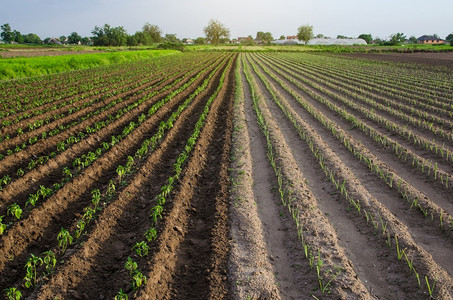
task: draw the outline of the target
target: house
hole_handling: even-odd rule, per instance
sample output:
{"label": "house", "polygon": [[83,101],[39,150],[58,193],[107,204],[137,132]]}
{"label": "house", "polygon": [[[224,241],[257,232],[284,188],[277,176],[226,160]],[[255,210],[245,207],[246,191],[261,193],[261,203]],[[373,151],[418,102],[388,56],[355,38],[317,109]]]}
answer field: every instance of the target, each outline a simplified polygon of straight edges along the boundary
{"label": "house", "polygon": [[184,43],[184,44],[191,45],[195,44],[195,43],[192,39],[188,38],[187,38]]}
{"label": "house", "polygon": [[445,43],[445,41],[435,36],[429,35],[424,35],[420,37],[417,40],[419,44],[441,44]]}
{"label": "house", "polygon": [[298,36],[287,36],[287,38],[285,39],[290,40],[298,40]]}
{"label": "house", "polygon": [[251,36],[247,36],[249,37],[238,37],[238,43],[245,42],[252,42],[253,40]]}

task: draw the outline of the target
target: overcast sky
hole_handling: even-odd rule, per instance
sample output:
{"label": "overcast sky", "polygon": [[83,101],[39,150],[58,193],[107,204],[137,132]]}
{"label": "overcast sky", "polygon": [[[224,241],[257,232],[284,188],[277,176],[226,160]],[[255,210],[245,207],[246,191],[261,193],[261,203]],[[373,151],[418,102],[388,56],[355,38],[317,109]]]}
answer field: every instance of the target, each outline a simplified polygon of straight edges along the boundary
{"label": "overcast sky", "polygon": [[101,26],[106,23],[112,26],[124,26],[130,35],[141,29],[146,22],[159,26],[164,33],[175,33],[179,38],[204,36],[203,29],[211,19],[216,19],[228,27],[232,38],[251,35],[255,38],[257,31],[271,32],[275,38],[285,35],[295,35],[299,26],[306,24],[313,25],[315,34],[321,33],[332,38],[341,35],[353,37],[366,33],[385,39],[393,33],[402,32],[408,37],[412,35],[418,37],[425,34],[437,34],[442,38],[453,32],[453,0],[316,0],[143,0],[0,0],[1,5],[0,16],[0,24],[9,23],[12,28],[23,33],[36,33],[42,38],[68,35],[74,31],[83,36],[90,36],[95,25]]}

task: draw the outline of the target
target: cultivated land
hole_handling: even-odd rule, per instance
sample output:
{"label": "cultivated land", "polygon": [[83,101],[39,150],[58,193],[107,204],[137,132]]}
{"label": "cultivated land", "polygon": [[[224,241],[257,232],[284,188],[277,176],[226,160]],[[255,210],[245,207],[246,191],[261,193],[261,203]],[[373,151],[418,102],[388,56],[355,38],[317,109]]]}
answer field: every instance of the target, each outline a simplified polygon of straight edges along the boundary
{"label": "cultivated land", "polygon": [[453,295],[453,195],[453,71],[446,57],[400,56],[275,52],[250,53],[207,52],[179,54],[65,73],[0,82],[0,288],[4,297],[18,292],[32,299],[127,299],[293,299],[451,299]]}

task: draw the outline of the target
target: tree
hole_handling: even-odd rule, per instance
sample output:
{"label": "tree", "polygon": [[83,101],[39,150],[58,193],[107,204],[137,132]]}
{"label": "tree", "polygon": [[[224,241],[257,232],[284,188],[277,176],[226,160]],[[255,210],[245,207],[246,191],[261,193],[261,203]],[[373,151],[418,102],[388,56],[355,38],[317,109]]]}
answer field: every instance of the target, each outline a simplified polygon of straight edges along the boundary
{"label": "tree", "polygon": [[281,35],[279,39],[280,40],[284,40],[287,38],[283,35]]}
{"label": "tree", "polygon": [[270,43],[273,39],[273,37],[271,33],[270,32],[266,32],[266,33],[259,31],[261,32],[257,32],[256,39],[262,41],[266,43]]}
{"label": "tree", "polygon": [[127,46],[137,46],[138,44],[137,38],[135,34],[133,35],[131,35],[127,37]]}
{"label": "tree", "polygon": [[449,42],[453,47],[453,33],[451,33],[445,38],[446,42]]}
{"label": "tree", "polygon": [[298,31],[297,36],[300,41],[304,41],[306,45],[309,41],[309,40],[313,38],[313,26],[306,24],[307,25],[300,26],[298,29]]}
{"label": "tree", "polygon": [[127,43],[127,37],[128,35],[126,30],[121,26],[116,27],[112,27],[106,23],[103,27],[94,26],[96,27],[92,31],[93,37],[93,41],[94,45],[99,46],[125,46]]}
{"label": "tree", "polygon": [[223,38],[229,38],[230,34],[230,32],[228,28],[224,25],[219,22],[219,21],[211,19],[208,25],[209,26],[204,27],[204,32],[206,36],[206,39],[213,44],[218,45],[222,37]]}
{"label": "tree", "polygon": [[9,43],[13,42],[15,37],[10,25],[7,23],[3,25],[1,25],[1,29],[2,31],[0,35],[2,39],[5,43]]}
{"label": "tree", "polygon": [[316,38],[321,38],[321,39],[326,37],[322,34],[319,34],[314,37]]}
{"label": "tree", "polygon": [[63,44],[67,42],[67,37],[65,36],[60,36],[59,39],[59,41]]}
{"label": "tree", "polygon": [[13,31],[14,37],[14,41],[19,44],[23,44],[24,42],[24,37],[19,31],[15,30]]}
{"label": "tree", "polygon": [[30,34],[24,35],[24,43],[29,44],[41,44],[42,42],[39,36],[33,33],[28,33]]}
{"label": "tree", "polygon": [[417,38],[415,36],[411,36],[410,38],[409,36],[409,42],[412,44],[417,44],[418,42]]}
{"label": "tree", "polygon": [[177,37],[176,34],[166,34],[165,37],[165,41],[173,43],[180,43],[180,41]]}
{"label": "tree", "polygon": [[160,28],[156,25],[152,25],[146,22],[142,29],[142,32],[149,37],[150,44],[151,43],[159,43],[161,40],[161,36],[162,32]]}
{"label": "tree", "polygon": [[406,36],[402,33],[391,34],[389,44],[392,45],[400,45],[406,40]]}
{"label": "tree", "polygon": [[206,40],[206,39],[202,37],[199,37],[195,39],[194,42],[196,44],[205,44]]}
{"label": "tree", "polygon": [[80,41],[81,43],[82,37],[76,32],[72,32],[68,37],[68,43],[71,44],[78,44]]}
{"label": "tree", "polygon": [[373,39],[372,40],[372,35],[370,34],[362,34],[357,37],[360,39],[361,39],[365,40],[367,44],[371,44]]}

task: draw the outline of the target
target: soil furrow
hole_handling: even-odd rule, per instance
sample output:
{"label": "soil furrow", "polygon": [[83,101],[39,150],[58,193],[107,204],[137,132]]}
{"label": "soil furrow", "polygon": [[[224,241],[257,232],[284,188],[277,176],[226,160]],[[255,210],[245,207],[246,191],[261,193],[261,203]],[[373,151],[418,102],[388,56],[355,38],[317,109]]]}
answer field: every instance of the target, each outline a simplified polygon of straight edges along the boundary
{"label": "soil furrow", "polygon": [[[76,200],[85,198],[87,202],[89,198],[83,196],[88,193],[93,184],[102,184],[99,180],[109,174],[113,173],[117,164],[124,160],[127,155],[133,155],[133,151],[150,129],[154,127],[161,118],[163,112],[169,112],[168,106],[163,108],[161,113],[158,113],[146,121],[135,131],[87,168],[82,175],[74,179],[71,185],[66,185],[39,207],[33,210],[28,218],[15,224],[2,239],[2,251],[6,260],[0,261],[2,271],[7,262],[6,257],[10,258],[18,255],[28,246],[31,241],[35,241],[45,237],[46,232],[54,233],[57,232],[63,220],[58,215],[66,212],[69,205],[76,204],[82,208],[86,205]],[[175,97],[173,101],[178,101],[189,94],[194,88],[186,90]],[[36,228],[34,224],[39,222],[39,227],[36,231],[29,228]],[[78,210],[73,207],[67,212]],[[72,222],[72,216],[65,220]],[[107,177],[101,181],[107,181]]]}
{"label": "soil furrow", "polygon": [[[91,234],[81,248],[70,258],[70,262],[63,267],[40,292],[40,298],[57,293],[79,294],[88,293],[89,298],[101,295],[112,297],[121,288],[128,285],[130,278],[123,266],[134,244],[144,233],[147,228],[149,210],[154,203],[154,197],[158,192],[165,179],[169,176],[177,154],[174,150],[181,149],[190,133],[187,129],[193,127],[196,121],[194,117],[203,110],[203,102],[206,94],[215,89],[215,84],[211,82],[210,86],[197,99],[180,117],[159,148],[152,153],[136,175],[132,177],[130,183],[121,193],[118,197],[103,213]],[[71,282],[62,282],[60,278],[66,278],[72,274],[76,274]],[[91,286],[90,291],[85,291],[87,286]],[[123,279],[109,280],[110,277]]]}

